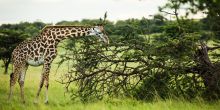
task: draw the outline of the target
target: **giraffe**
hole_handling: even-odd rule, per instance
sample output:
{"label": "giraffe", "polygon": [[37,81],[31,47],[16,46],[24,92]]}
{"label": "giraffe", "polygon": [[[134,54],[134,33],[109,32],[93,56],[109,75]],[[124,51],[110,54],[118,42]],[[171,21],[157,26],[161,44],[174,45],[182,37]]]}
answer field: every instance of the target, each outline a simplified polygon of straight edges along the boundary
{"label": "giraffe", "polygon": [[48,97],[49,79],[49,75],[52,61],[54,60],[57,54],[57,50],[56,48],[59,42],[65,39],[69,38],[73,38],[85,36],[95,36],[99,37],[102,41],[108,44],[109,42],[108,37],[105,33],[103,26],[99,25],[95,25],[97,26],[45,26],[42,30],[40,34],[34,38],[33,39],[24,41],[17,46],[13,51],[12,53],[12,57],[13,71],[10,76],[10,90],[8,99],[10,100],[12,96],[13,89],[16,82],[17,80],[20,86],[21,99],[23,103],[25,103],[24,94],[24,83],[26,72],[27,70],[29,65],[34,66],[38,66],[43,65],[42,73],[41,74],[41,78],[39,86],[36,97],[34,102],[38,104],[38,98],[43,85],[45,85],[46,89],[45,94],[45,103],[48,103]]}

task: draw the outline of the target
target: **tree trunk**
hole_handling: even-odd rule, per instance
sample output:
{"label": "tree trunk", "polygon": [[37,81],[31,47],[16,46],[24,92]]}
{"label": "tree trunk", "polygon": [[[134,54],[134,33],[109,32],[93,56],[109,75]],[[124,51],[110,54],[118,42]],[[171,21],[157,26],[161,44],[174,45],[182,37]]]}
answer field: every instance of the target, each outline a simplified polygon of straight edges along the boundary
{"label": "tree trunk", "polygon": [[4,74],[8,74],[8,69],[11,59],[12,58],[9,58],[2,61],[4,61],[4,65],[5,71],[4,69]]}
{"label": "tree trunk", "polygon": [[219,99],[220,97],[220,88],[219,84],[220,80],[220,71],[218,66],[216,69],[210,70],[212,72],[208,73],[207,73],[202,76],[204,81],[204,83],[206,87],[206,93],[204,93],[208,96],[205,96],[209,99]]}
{"label": "tree trunk", "polygon": [[208,55],[208,51],[210,50],[217,49],[216,47],[212,48],[209,48],[206,44],[202,43],[201,42],[201,47],[202,48],[198,49],[196,56],[197,67],[198,73],[202,76],[206,90],[205,94],[208,99],[216,99],[220,98],[220,67],[220,63],[217,63],[213,64],[210,60],[209,56]]}

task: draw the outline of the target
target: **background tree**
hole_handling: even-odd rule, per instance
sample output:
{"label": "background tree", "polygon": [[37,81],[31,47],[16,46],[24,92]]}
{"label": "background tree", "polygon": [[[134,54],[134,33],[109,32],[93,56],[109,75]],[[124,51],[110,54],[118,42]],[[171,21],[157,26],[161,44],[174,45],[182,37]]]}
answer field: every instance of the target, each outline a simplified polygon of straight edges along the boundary
{"label": "background tree", "polygon": [[14,48],[21,42],[25,39],[24,35],[25,36],[22,32],[11,30],[1,30],[0,33],[0,59],[3,60],[5,70],[4,71],[5,74],[9,73],[8,72],[8,68],[11,61],[11,55]]}
{"label": "background tree", "polygon": [[25,33],[25,37],[28,38],[34,37],[38,35],[39,34],[41,30],[46,24],[42,22],[35,22],[31,23],[27,22],[22,22],[18,24],[2,24],[0,27],[1,30],[12,30],[19,31]]}
{"label": "background tree", "polygon": [[10,63],[11,59],[11,54],[14,48],[22,41],[26,39],[31,38],[37,36],[40,32],[40,31],[46,24],[42,22],[35,22],[31,23],[27,22],[22,22],[18,24],[2,24],[0,27],[0,59],[3,60],[4,64],[5,72],[4,70],[5,75],[8,71],[8,67]]}

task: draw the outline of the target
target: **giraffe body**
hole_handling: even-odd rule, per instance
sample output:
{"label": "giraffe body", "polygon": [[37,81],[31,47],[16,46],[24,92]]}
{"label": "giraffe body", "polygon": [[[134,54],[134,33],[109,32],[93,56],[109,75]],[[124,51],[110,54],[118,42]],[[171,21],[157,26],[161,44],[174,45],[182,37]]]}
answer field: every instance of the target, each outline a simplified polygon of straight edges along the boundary
{"label": "giraffe body", "polygon": [[10,88],[9,99],[11,98],[12,94],[13,88],[18,78],[18,80],[21,91],[21,96],[23,103],[24,101],[24,90],[23,90],[26,71],[27,70],[29,65],[34,66],[36,66],[43,65],[43,69],[41,75],[41,79],[39,87],[36,98],[36,103],[37,101],[42,87],[45,83],[46,91],[46,98],[45,103],[48,103],[48,96],[49,78],[50,66],[52,62],[55,58],[57,54],[57,52],[56,48],[59,42],[67,38],[73,37],[77,37],[95,35],[97,36],[106,43],[108,43],[108,39],[107,35],[105,35],[103,27],[101,26],[84,27],[80,26],[46,26],[42,31],[39,36],[35,37],[35,38],[30,40],[24,41],[17,46],[13,51],[12,55],[13,67],[13,72],[10,76]]}
{"label": "giraffe body", "polygon": [[[25,41],[15,48],[15,51],[14,49],[12,56],[13,54],[12,58],[14,62],[12,63],[15,65],[19,65],[23,63],[27,63],[29,65],[34,66],[38,66],[43,64],[44,62],[45,57],[44,52],[45,54],[45,48],[49,48],[42,45],[44,44],[37,44],[38,41],[39,43],[39,39],[32,39],[34,40]],[[24,61],[23,62],[19,62],[21,61],[16,59],[20,59]]]}

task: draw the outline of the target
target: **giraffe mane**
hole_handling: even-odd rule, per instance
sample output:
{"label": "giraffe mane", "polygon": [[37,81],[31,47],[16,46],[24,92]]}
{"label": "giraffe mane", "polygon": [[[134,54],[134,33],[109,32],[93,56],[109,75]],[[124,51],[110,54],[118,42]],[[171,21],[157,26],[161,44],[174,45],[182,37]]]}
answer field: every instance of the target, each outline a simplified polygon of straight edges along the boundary
{"label": "giraffe mane", "polygon": [[59,28],[63,27],[61,28],[66,27],[76,27],[87,28],[91,28],[95,26],[99,26],[97,25],[92,25],[94,26],[88,25],[47,25],[43,27],[40,32],[41,34],[45,29],[52,28]]}
{"label": "giraffe mane", "polygon": [[88,28],[96,26],[97,25],[90,26],[92,25],[49,25],[45,26],[42,30],[43,30],[47,28],[53,28],[66,27],[87,27]]}
{"label": "giraffe mane", "polygon": [[43,27],[40,33],[42,33],[45,29],[52,28],[59,28],[70,27],[74,27],[87,28],[92,28],[96,26],[104,26],[102,24],[98,24],[96,25],[47,25]]}

